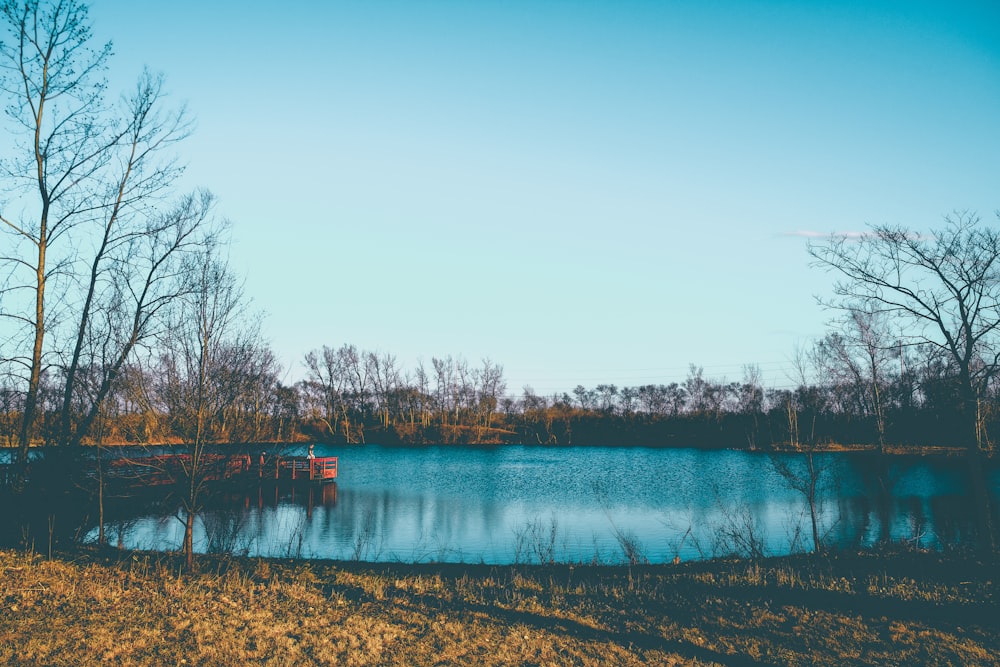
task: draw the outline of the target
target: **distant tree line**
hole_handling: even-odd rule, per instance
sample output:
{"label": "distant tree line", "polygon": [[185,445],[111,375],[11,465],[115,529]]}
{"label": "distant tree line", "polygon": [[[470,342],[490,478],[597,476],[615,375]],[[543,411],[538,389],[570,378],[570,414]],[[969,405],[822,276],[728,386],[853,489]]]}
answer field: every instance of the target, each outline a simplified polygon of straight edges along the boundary
{"label": "distant tree line", "polygon": [[[502,367],[486,359],[476,367],[459,358],[435,358],[406,373],[389,354],[360,351],[352,345],[313,351],[306,358],[308,378],[289,389],[296,395],[301,433],[335,442],[462,443],[513,443],[555,445],[626,445],[770,448],[777,446],[809,447],[833,443],[870,445],[881,448],[887,444],[962,445],[959,417],[963,399],[957,371],[931,347],[914,345],[888,334],[873,314],[854,311],[844,325],[797,355],[796,368],[801,380],[795,390],[765,387],[759,367],[747,365],[739,381],[706,378],[702,368],[692,365],[685,381],[625,387],[605,383],[544,397],[525,387],[519,396],[506,393]],[[978,414],[987,447],[997,430],[1000,395],[996,383],[989,383],[980,397]]]}
{"label": "distant tree line", "polygon": [[[766,449],[791,446],[805,449],[827,444],[894,445],[961,445],[958,417],[963,401],[956,371],[932,351],[897,341],[875,343],[871,318],[856,312],[842,331],[832,332],[798,355],[797,367],[803,376],[823,379],[786,390],[765,386],[758,366],[746,365],[739,381],[707,378],[702,368],[692,365],[684,381],[623,387],[605,383],[543,397],[527,386],[517,395],[509,393],[502,366],[487,359],[474,365],[459,357],[431,358],[430,364],[405,370],[391,354],[364,350],[350,344],[313,350],[304,359],[306,378],[293,385],[281,384],[282,369],[270,347],[251,336],[235,338],[217,346],[201,368],[193,351],[198,341],[176,349],[169,347],[125,365],[93,418],[87,401],[76,401],[67,423],[61,400],[66,372],[46,372],[40,382],[35,444],[56,445],[64,441],[66,424],[76,433],[86,424],[84,443],[185,443],[199,435],[206,442],[239,442],[317,440],[343,444],[458,444],[627,445]],[[0,390],[0,434],[13,446],[22,420],[25,392],[8,380]],[[1000,428],[1000,390],[990,382],[977,411],[988,444]],[[200,422],[197,412],[199,390],[203,404]],[[163,344],[180,345],[174,333]]]}

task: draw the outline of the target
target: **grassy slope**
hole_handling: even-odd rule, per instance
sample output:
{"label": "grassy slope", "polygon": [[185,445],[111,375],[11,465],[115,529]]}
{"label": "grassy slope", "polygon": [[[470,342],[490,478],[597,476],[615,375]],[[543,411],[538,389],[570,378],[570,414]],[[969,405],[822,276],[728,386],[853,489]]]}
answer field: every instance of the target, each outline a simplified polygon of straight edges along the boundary
{"label": "grassy slope", "polygon": [[0,664],[86,665],[103,663],[125,665],[454,665],[774,665],[913,664],[1000,665],[1000,608],[995,567],[931,554],[774,559],[757,563],[729,561],[631,568],[551,566],[370,565],[343,563],[200,559],[200,573],[182,574],[175,559],[163,555],[82,553],[49,561],[19,552],[0,551]]}

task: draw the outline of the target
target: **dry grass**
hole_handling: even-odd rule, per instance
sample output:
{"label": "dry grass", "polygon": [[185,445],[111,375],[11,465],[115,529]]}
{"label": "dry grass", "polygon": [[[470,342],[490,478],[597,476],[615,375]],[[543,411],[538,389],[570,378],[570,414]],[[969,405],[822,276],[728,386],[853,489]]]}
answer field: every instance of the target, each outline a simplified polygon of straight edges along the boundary
{"label": "dry grass", "polygon": [[970,561],[954,562],[924,554],[828,559],[784,559],[754,563],[732,561],[634,568],[361,565],[341,563],[201,559],[198,573],[184,574],[172,557],[138,554],[103,556],[89,552],[50,561],[18,552],[0,551],[0,664],[25,665],[461,665],[775,665],[911,664],[1000,665],[1000,619],[994,568]]}
{"label": "dry grass", "polygon": [[[780,453],[801,453],[806,451],[816,453],[829,453],[862,452],[874,453],[878,451],[878,446],[874,444],[827,442],[822,442],[808,445],[788,443],[773,443],[769,451]],[[884,447],[883,453],[892,456],[958,457],[964,456],[969,452],[966,447],[955,445],[895,445],[891,444]],[[994,456],[991,450],[986,456]]]}

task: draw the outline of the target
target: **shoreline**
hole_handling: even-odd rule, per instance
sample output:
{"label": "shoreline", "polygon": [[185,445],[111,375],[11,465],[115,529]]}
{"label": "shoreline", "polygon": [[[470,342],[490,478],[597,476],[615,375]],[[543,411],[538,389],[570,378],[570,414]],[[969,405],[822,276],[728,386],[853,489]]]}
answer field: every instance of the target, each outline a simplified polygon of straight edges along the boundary
{"label": "shoreline", "polygon": [[[288,441],[213,442],[206,445],[213,448],[269,448],[273,449],[301,447],[311,444],[346,450],[368,447],[380,447],[394,449],[416,449],[442,448],[497,449],[505,448],[574,449],[608,448],[615,449],[669,449],[705,451],[735,451],[766,454],[771,453],[782,454],[858,453],[881,454],[889,456],[961,456],[970,453],[969,449],[955,445],[886,445],[880,453],[878,445],[870,444],[821,443],[812,445],[783,443],[765,447],[700,445],[696,444],[568,444],[452,442],[448,443],[382,443],[378,442],[358,443],[336,443],[305,439]],[[106,449],[131,448],[186,447],[184,442],[162,442],[152,443],[117,442],[96,444],[88,443],[81,445],[80,451],[92,450],[98,446]],[[63,448],[33,443],[29,449],[43,451],[69,451]],[[997,448],[972,452],[988,458],[995,458],[998,453]],[[0,445],[0,451],[15,451],[18,447],[11,445]]]}

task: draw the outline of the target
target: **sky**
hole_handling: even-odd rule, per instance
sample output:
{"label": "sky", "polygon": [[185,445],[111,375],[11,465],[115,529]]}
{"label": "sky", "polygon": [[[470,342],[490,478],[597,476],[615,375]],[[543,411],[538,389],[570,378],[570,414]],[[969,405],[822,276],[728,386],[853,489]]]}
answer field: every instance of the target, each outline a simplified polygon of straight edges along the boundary
{"label": "sky", "polygon": [[486,358],[503,365],[509,394],[519,395],[526,384],[543,395],[606,383],[625,386],[682,381],[694,363],[713,379],[740,380],[745,364],[757,364],[768,386],[792,386],[794,353],[821,337],[834,314],[817,306],[816,296],[829,295],[834,277],[809,264],[808,239],[884,223],[931,229],[953,210],[973,210],[995,225],[1000,204],[1000,8],[995,2],[559,1],[241,2],[92,0],[95,36],[113,42],[112,89],[127,89],[144,66],[165,73],[171,103],[185,103],[197,122],[196,132],[177,149],[188,166],[182,187],[208,187],[219,198],[218,213],[232,222],[231,262],[264,319],[263,332],[284,365],[287,383],[304,377],[303,356],[310,350],[347,344],[394,355],[405,370],[451,355],[477,365]]}

